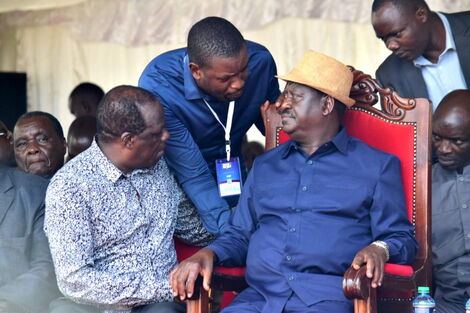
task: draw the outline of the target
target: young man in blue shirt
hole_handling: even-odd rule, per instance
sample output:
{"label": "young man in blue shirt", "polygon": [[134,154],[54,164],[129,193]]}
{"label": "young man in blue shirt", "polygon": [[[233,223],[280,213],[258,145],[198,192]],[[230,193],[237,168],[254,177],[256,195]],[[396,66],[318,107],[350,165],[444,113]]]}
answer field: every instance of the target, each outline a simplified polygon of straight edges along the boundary
{"label": "young man in blue shirt", "polygon": [[[181,186],[198,209],[205,226],[211,233],[219,234],[226,225],[231,212],[229,208],[235,206],[238,199],[237,195],[223,198],[216,179],[216,161],[238,156],[240,161],[241,177],[245,176],[246,172],[241,153],[242,138],[254,123],[263,133],[264,128],[259,108],[265,101],[274,102],[279,95],[279,86],[276,77],[276,68],[273,58],[267,49],[256,43],[244,40],[240,32],[227,20],[217,17],[208,17],[195,24],[188,33],[188,47],[171,51],[158,56],[147,65],[139,81],[139,86],[151,91],[163,104],[166,126],[171,136],[167,143],[165,158]],[[233,120],[233,127],[229,125],[229,120]]]}

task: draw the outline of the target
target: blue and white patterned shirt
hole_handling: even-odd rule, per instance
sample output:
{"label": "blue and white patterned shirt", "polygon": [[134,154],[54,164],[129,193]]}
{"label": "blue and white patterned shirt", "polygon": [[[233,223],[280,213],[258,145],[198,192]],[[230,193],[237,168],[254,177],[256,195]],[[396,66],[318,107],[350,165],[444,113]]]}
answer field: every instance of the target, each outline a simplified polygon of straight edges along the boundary
{"label": "blue and white patterned shirt", "polygon": [[97,306],[106,312],[127,311],[136,306],[154,302],[172,301],[172,294],[169,282],[169,273],[177,263],[173,240],[174,235],[194,245],[206,245],[212,237],[204,228],[194,207],[178,186],[163,158],[153,168],[136,170],[125,176],[102,152],[95,141],[91,147],[65,165],[52,179],[47,190],[46,201],[45,230],[48,237],[60,289],[64,295],[77,302]]}

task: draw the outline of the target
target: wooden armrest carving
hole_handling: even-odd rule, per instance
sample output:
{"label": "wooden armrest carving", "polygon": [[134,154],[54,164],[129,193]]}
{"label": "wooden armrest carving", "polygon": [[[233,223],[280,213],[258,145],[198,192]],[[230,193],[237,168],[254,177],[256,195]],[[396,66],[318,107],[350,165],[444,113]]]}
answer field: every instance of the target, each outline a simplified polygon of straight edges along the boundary
{"label": "wooden armrest carving", "polygon": [[345,273],[343,277],[343,291],[346,297],[350,299],[361,299],[365,300],[369,298],[371,294],[371,279],[366,276],[366,266],[362,266],[359,270],[356,270],[351,266]]}

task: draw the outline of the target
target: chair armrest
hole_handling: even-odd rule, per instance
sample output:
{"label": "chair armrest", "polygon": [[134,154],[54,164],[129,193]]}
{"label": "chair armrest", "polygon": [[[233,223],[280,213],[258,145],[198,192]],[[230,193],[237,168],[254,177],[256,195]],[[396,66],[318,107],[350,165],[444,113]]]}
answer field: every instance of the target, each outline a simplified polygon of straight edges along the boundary
{"label": "chair armrest", "polygon": [[366,266],[364,265],[357,270],[351,267],[347,270],[343,276],[343,291],[346,297],[350,299],[362,299],[364,300],[369,298],[371,294],[371,279],[366,276]]}
{"label": "chair armrest", "polygon": [[371,279],[366,276],[366,266],[362,266],[359,270],[355,270],[354,268],[350,267],[345,273],[343,277],[343,291],[346,297],[354,301],[354,313],[377,313],[377,292],[376,288],[371,288]]}

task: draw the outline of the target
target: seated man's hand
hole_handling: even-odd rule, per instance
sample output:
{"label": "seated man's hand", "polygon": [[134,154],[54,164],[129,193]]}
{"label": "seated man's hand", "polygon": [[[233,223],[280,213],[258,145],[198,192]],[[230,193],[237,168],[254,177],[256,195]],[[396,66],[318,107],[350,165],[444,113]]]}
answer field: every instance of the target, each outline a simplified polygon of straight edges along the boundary
{"label": "seated man's hand", "polygon": [[174,297],[179,296],[181,300],[185,300],[187,297],[191,297],[194,291],[194,284],[199,274],[203,277],[203,287],[205,290],[209,290],[211,277],[213,268],[214,256],[214,252],[207,248],[203,248],[195,254],[182,262],[171,271],[170,276],[170,284],[172,288]]}
{"label": "seated man's hand", "polygon": [[367,246],[358,252],[355,257],[352,263],[352,267],[357,270],[363,265],[366,264],[366,273],[367,277],[372,279],[371,285],[374,289],[382,284],[384,272],[384,265],[387,260],[387,251],[385,251],[385,248],[372,244]]}

